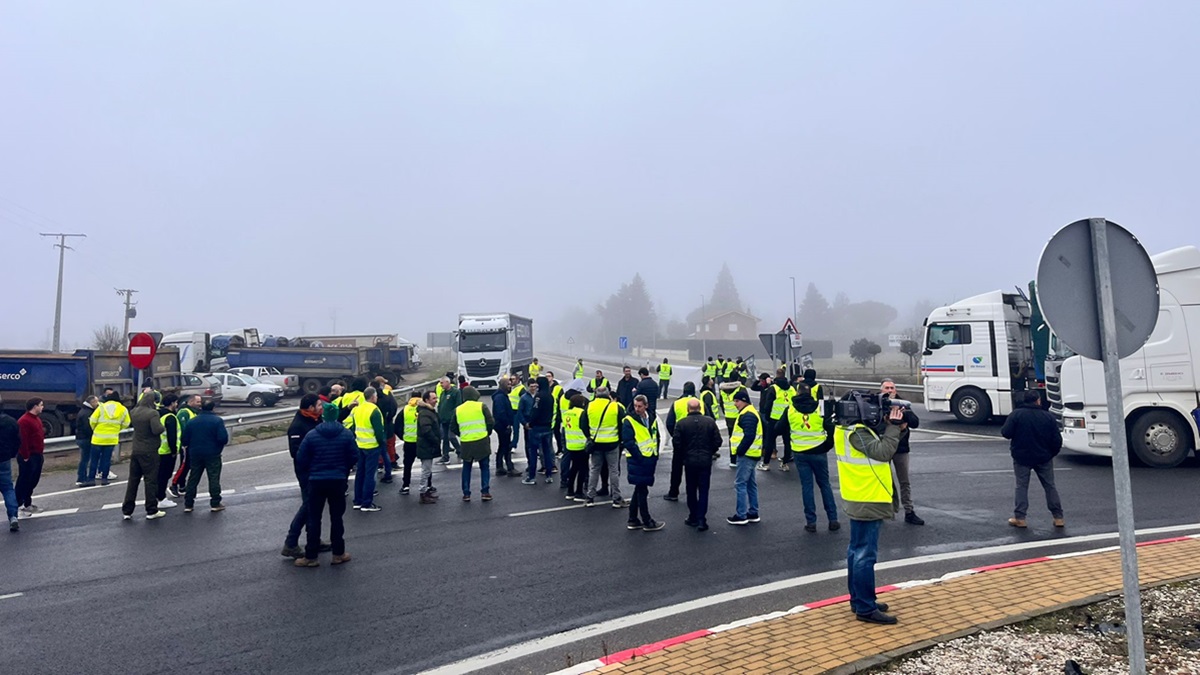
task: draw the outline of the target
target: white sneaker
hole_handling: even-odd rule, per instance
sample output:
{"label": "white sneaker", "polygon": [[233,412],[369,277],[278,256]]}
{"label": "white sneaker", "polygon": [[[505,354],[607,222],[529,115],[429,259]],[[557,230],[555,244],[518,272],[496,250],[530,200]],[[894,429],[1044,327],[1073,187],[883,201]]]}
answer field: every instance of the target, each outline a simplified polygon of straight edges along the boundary
{"label": "white sneaker", "polygon": [[169,499],[164,499],[158,502],[158,507],[164,509],[177,507],[177,503]]}
{"label": "white sneaker", "polygon": [[25,508],[30,514],[39,513],[42,509],[38,505],[32,504]]}
{"label": "white sneaker", "polygon": [[147,520],[152,520],[161,518],[166,516],[165,511],[159,510],[154,513],[145,515]]}
{"label": "white sneaker", "polygon": [[123,520],[128,521],[129,521],[132,519],[132,515],[123,515]]}
{"label": "white sneaker", "polygon": [[[107,480],[114,480],[118,478],[117,474],[116,474],[110,470],[108,474]],[[96,479],[104,479],[104,475],[98,475]]]}
{"label": "white sneaker", "polygon": [[81,481],[76,481],[74,485],[77,487],[83,487],[84,483]]}
{"label": "white sneaker", "polygon": [[762,471],[767,471],[771,470],[769,465],[760,463],[757,467],[757,470]]}

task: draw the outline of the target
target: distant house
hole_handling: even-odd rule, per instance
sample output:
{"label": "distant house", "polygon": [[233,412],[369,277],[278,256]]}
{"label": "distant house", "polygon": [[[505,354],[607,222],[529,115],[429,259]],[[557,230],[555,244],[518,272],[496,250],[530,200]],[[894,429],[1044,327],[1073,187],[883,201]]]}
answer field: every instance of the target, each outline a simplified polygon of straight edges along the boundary
{"label": "distant house", "polygon": [[748,313],[735,310],[720,313],[699,322],[692,326],[694,332],[690,337],[694,339],[729,340],[757,340],[759,319]]}

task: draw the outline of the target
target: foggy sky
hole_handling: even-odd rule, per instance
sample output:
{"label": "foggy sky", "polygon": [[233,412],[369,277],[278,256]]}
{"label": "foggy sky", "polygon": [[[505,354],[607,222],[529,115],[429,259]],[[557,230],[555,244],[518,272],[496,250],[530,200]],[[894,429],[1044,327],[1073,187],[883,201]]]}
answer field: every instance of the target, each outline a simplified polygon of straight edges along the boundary
{"label": "foggy sky", "polygon": [[452,329],[458,312],[510,310],[547,322],[568,305],[590,307],[640,271],[663,319],[686,314],[711,290],[719,264],[728,261],[744,302],[771,324],[790,312],[792,275],[800,298],[811,279],[827,294],[892,302],[904,316],[912,298],[945,302],[1033,279],[1041,248],[1056,229],[1078,218],[1102,215],[1131,229],[1152,253],[1196,242],[1200,145],[1200,4],[1192,2],[912,3],[521,2],[283,2],[0,3],[0,225],[5,295],[0,347],[32,347],[48,339],[53,320],[57,253],[38,231],[85,232],[67,255],[63,342],[88,347],[92,328],[123,317],[114,287],[140,289],[135,329],[216,331],[249,326],[277,335],[328,333],[336,307],[338,333],[399,333],[423,345],[425,331]]}

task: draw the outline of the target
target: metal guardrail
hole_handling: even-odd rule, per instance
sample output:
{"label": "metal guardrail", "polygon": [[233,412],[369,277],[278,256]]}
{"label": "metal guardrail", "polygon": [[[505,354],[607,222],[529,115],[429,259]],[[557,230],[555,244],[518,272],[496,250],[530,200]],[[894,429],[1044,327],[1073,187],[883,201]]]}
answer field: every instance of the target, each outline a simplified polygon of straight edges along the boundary
{"label": "metal guardrail", "polygon": [[[266,426],[271,424],[290,420],[296,414],[296,408],[291,407],[221,416],[227,430],[232,430],[240,428]],[[48,440],[45,444],[45,454],[50,455],[76,451],[77,447],[73,436],[65,436]],[[436,384],[439,380],[435,379],[399,388],[393,389],[392,396],[398,399],[413,392]],[[125,443],[131,441],[133,432],[129,429],[124,429],[120,435],[120,442]]]}

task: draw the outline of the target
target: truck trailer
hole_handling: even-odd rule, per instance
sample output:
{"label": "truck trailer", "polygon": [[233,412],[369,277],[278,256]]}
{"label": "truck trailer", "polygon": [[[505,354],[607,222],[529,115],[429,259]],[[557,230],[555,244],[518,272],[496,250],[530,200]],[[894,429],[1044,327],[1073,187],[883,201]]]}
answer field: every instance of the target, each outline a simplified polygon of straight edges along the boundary
{"label": "truck trailer", "polygon": [[460,314],[455,339],[456,349],[458,353],[458,374],[466,377],[478,390],[496,390],[501,374],[516,373],[524,378],[533,359],[533,337],[532,320],[508,312]]}
{"label": "truck trailer", "polygon": [[316,394],[322,387],[339,380],[347,382],[356,377],[373,377],[379,375],[387,377],[394,383],[400,379],[400,371],[391,365],[389,349],[382,347],[345,349],[310,347],[242,347],[230,346],[225,353],[229,368],[260,366],[277,369],[283,374],[293,374],[299,377],[301,392]]}

